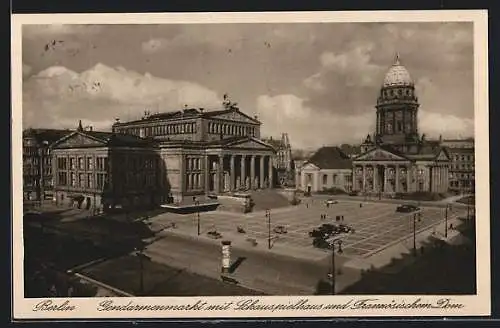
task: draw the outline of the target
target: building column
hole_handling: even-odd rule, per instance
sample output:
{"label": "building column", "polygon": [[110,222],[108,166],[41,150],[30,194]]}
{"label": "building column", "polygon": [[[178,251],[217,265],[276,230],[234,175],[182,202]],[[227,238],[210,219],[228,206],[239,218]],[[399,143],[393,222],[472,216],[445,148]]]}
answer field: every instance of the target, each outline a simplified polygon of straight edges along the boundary
{"label": "building column", "polygon": [[268,156],[269,160],[268,165],[268,174],[269,188],[273,188],[273,161],[272,156]]}
{"label": "building column", "polygon": [[245,164],[246,159],[246,155],[241,155],[241,168],[240,179],[240,183],[242,186],[246,186],[246,162]]}
{"label": "building column", "polygon": [[236,155],[232,154],[230,156],[230,191],[234,190],[235,188],[235,156]]}
{"label": "building column", "polygon": [[180,182],[180,191],[182,195],[186,189],[186,157],[185,155],[181,155],[181,163]]}
{"label": "building column", "polygon": [[365,192],[366,192],[366,166],[364,163],[362,166],[362,175],[363,179],[362,186],[362,191]]}
{"label": "building column", "polygon": [[223,156],[221,153],[218,157],[217,169],[216,176],[215,191],[217,194],[221,192],[221,188],[223,187],[222,181],[223,183]]}
{"label": "building column", "polygon": [[395,192],[398,193],[399,191],[399,169],[400,169],[399,165],[396,164],[395,167]]}
{"label": "building column", "polygon": [[264,157],[262,154],[260,157],[260,173],[259,171],[260,184],[259,188],[262,189],[264,188]]}
{"label": "building column", "polygon": [[378,188],[380,183],[379,179],[378,170],[378,165],[374,165],[376,166],[373,166],[373,178],[372,176],[373,182],[373,190],[374,192],[378,192],[379,191]]}
{"label": "building column", "polygon": [[251,155],[250,168],[250,189],[254,189],[256,187],[255,184],[255,155]]}
{"label": "building column", "polygon": [[210,175],[209,156],[210,155],[205,155],[204,158],[204,186],[203,186],[206,193],[208,193],[210,184],[209,181]]}
{"label": "building column", "polygon": [[411,179],[410,174],[410,170],[411,166],[407,166],[409,165],[405,166],[406,170],[406,175],[407,183],[406,192],[410,192],[411,188],[410,187]]}
{"label": "building column", "polygon": [[385,192],[389,191],[387,189],[387,179],[388,171],[388,167],[385,163],[384,165],[384,180],[383,191]]}

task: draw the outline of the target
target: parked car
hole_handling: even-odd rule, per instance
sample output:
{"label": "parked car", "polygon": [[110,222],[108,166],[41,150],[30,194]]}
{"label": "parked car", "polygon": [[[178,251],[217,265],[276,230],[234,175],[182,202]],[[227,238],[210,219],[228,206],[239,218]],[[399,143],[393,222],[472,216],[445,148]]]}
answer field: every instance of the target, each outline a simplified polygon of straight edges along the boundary
{"label": "parked car", "polygon": [[338,201],[331,198],[327,199],[325,203],[329,205],[336,204],[338,203]]}
{"label": "parked car", "polygon": [[210,231],[206,233],[208,234],[207,235],[211,238],[215,239],[219,239],[223,237],[222,236],[219,232],[215,231]]}
{"label": "parked car", "polygon": [[420,210],[420,208],[414,205],[409,204],[405,204],[397,207],[396,212],[407,213],[418,211]]}
{"label": "parked car", "polygon": [[283,234],[287,233],[287,231],[286,227],[285,227],[281,225],[280,226],[276,226],[273,230],[274,232],[279,234]]}
{"label": "parked car", "polygon": [[356,191],[352,191],[347,195],[352,196],[358,196],[359,194],[360,193]]}
{"label": "parked car", "polygon": [[315,238],[312,243],[314,247],[322,249],[326,249],[330,248],[330,244],[323,238]]}
{"label": "parked car", "polygon": [[350,227],[346,225],[342,224],[341,225],[340,223],[339,228],[340,233],[349,233],[354,231],[353,228]]}

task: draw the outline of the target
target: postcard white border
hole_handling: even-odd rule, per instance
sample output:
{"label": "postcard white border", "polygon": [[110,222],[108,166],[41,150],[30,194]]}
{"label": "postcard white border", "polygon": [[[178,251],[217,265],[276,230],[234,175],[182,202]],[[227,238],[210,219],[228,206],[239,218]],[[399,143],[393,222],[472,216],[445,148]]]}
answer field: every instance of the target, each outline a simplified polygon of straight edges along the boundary
{"label": "postcard white border", "polygon": [[[469,10],[457,11],[447,11],[311,12],[253,13],[177,13],[121,14],[20,14],[12,16],[11,42],[12,46],[12,138],[13,254],[13,318],[22,319],[157,318],[297,317],[361,317],[396,316],[470,316],[489,315],[491,310],[490,289],[490,261],[489,150],[488,83],[488,37],[487,10]],[[282,296],[250,297],[198,297],[88,298],[71,298],[69,303],[77,308],[73,311],[43,312],[32,311],[33,307],[43,299],[24,299],[23,278],[22,195],[22,44],[21,25],[36,24],[139,24],[254,23],[375,22],[446,22],[474,22],[474,78],[476,186],[477,246],[477,295],[459,296],[389,296],[323,296],[293,297]],[[247,311],[224,310],[220,311],[121,311],[108,312],[98,311],[98,304],[104,300],[112,300],[118,303],[169,305],[191,304],[201,300],[214,304],[223,304],[229,301],[236,302],[247,299],[257,299],[262,303],[281,303],[288,304],[307,299],[310,304],[326,303],[345,304],[350,300],[369,299],[375,298],[384,303],[410,303],[418,299],[423,303],[429,302],[435,304],[441,299],[450,299],[454,302],[464,304],[463,308],[449,309],[436,308],[397,310],[377,309],[313,310]],[[60,304],[66,299],[55,299]]]}

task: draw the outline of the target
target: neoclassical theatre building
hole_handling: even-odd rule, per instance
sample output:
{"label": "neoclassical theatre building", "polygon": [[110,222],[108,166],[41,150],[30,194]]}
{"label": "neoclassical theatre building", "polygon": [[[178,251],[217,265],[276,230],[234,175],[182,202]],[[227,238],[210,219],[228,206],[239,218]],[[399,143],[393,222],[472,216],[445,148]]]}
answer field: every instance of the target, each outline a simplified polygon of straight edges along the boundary
{"label": "neoclassical theatre building", "polygon": [[419,105],[414,83],[408,71],[401,63],[398,55],[396,55],[395,61],[386,74],[377,100],[376,111],[376,132],[372,135],[368,135],[362,145],[362,153],[353,159],[354,190],[369,194],[386,194],[420,192],[432,192],[441,193],[448,191],[450,158],[446,148],[442,147],[439,141],[426,140],[425,135],[420,135],[418,129],[418,113]]}
{"label": "neoclassical theatre building", "polygon": [[275,185],[275,148],[260,139],[260,129],[261,123],[256,116],[252,117],[242,112],[236,105],[225,98],[223,110],[206,111],[202,108],[187,108],[178,111],[153,114],[147,114],[139,120],[124,122],[117,121],[112,128],[113,133],[133,135],[154,140],[156,151],[163,164],[164,172],[159,172],[168,182],[168,194],[176,201],[180,201],[186,196],[209,194],[220,194],[229,192],[271,188]]}
{"label": "neoclassical theatre building", "polygon": [[187,108],[177,111],[152,114],[147,113],[140,119],[123,123],[117,119],[110,132],[101,132],[84,129],[80,123],[78,129],[57,141],[52,147],[52,158],[55,169],[57,201],[70,202],[76,199],[85,207],[146,206],[172,202],[180,202],[186,197],[244,191],[275,187],[275,148],[260,139],[260,121],[255,117],[248,116],[226,99],[223,110],[207,111],[201,108]]}

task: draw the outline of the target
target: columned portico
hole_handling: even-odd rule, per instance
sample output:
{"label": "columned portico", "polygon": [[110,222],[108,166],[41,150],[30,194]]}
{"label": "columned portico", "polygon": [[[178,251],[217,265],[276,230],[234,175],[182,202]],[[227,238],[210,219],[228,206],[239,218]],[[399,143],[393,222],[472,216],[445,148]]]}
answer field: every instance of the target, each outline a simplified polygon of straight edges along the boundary
{"label": "columned portico", "polygon": [[[244,191],[267,188],[272,188],[274,179],[273,173],[274,169],[273,164],[273,158],[271,155],[259,154],[259,155],[244,153],[233,153],[223,154],[216,154],[206,155],[204,159],[205,174],[204,175],[204,190],[208,193],[212,192],[219,193],[237,191]],[[193,183],[188,179],[187,184]]]}

